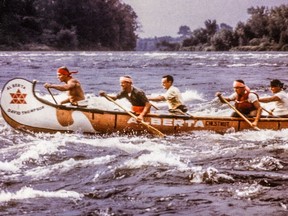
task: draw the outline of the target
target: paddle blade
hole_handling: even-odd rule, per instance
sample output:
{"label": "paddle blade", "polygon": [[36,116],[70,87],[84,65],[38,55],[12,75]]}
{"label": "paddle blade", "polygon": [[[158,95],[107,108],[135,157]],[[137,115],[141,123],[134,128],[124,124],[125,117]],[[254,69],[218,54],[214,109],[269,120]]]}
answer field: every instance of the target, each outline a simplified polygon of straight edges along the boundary
{"label": "paddle blade", "polygon": [[148,131],[154,135],[155,135],[161,138],[164,138],[165,136],[163,133],[154,127],[152,127],[152,126],[148,124],[143,121],[141,123],[145,125],[146,126]]}

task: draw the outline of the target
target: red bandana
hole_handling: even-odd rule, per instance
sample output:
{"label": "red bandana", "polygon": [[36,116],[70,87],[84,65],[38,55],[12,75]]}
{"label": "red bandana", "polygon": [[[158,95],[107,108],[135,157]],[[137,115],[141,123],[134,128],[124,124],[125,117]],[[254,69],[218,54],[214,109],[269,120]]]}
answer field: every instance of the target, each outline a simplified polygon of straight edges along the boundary
{"label": "red bandana", "polygon": [[70,72],[67,67],[60,67],[59,69],[58,67],[57,73],[64,75],[68,75],[69,76],[74,73],[78,73],[78,71],[72,71]]}

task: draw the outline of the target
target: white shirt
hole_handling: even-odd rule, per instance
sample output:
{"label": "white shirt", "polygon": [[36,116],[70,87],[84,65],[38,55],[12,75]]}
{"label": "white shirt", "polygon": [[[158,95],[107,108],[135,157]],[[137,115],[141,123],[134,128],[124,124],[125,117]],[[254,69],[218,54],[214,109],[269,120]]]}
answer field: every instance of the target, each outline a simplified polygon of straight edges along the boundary
{"label": "white shirt", "polygon": [[275,101],[275,111],[274,109],[273,113],[275,116],[284,115],[288,115],[288,95],[285,91],[281,90],[281,91],[273,95],[276,96],[281,100],[279,101]]}
{"label": "white shirt", "polygon": [[174,86],[170,86],[170,87],[163,96],[167,100],[169,109],[175,109],[179,106],[183,104],[183,100],[179,89],[178,88]]}

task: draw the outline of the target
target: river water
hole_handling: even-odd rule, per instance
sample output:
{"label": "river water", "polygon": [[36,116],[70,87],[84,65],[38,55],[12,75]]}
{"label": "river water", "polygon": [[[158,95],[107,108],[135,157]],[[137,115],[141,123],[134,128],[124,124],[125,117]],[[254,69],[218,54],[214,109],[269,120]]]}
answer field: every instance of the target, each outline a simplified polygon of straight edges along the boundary
{"label": "river water", "polygon": [[[137,136],[116,134],[103,136],[97,135],[69,134],[26,134],[13,129],[0,117],[0,215],[160,215],[288,215],[288,143],[288,130],[274,131],[269,130],[233,132],[222,134],[206,131],[199,131],[171,136],[161,139],[149,135]],[[63,65],[80,72],[74,76],[80,80],[88,97],[97,97],[99,90],[115,93],[120,90],[119,77],[126,74],[133,76],[135,86],[143,89],[148,94],[158,95],[164,92],[161,86],[162,75],[171,74],[175,79],[175,85],[182,91],[185,102],[193,115],[229,115],[231,111],[227,105],[219,103],[214,92],[221,91],[225,96],[232,93],[232,82],[236,79],[243,79],[250,88],[258,92],[260,96],[269,95],[269,81],[276,78],[288,84],[288,52],[226,52],[222,53],[192,52],[0,52],[0,88],[9,80],[18,76],[31,80],[38,80],[37,90],[45,97],[51,99],[47,91],[42,87],[45,82],[57,83],[56,69]],[[167,110],[166,103],[157,103],[160,109]],[[62,97],[61,93],[53,90],[54,97]]]}

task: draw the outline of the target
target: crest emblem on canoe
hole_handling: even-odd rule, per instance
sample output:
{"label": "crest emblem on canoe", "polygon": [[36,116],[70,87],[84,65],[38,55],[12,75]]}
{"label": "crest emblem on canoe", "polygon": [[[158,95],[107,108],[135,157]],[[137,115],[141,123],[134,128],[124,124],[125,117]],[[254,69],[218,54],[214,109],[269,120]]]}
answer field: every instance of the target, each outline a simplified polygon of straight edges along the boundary
{"label": "crest emblem on canoe", "polygon": [[20,89],[19,89],[15,92],[17,93],[10,93],[10,94],[12,98],[11,102],[9,103],[12,104],[27,104],[25,100],[25,99],[27,95],[28,94],[25,94],[21,93]]}

